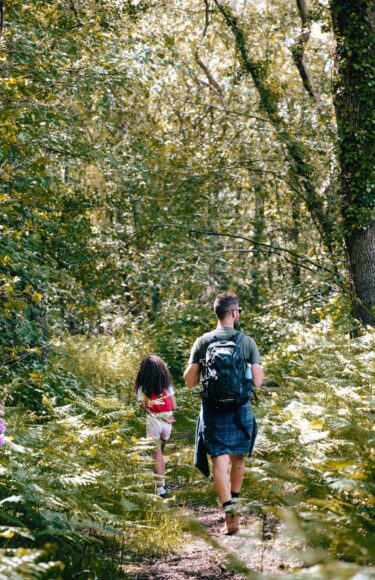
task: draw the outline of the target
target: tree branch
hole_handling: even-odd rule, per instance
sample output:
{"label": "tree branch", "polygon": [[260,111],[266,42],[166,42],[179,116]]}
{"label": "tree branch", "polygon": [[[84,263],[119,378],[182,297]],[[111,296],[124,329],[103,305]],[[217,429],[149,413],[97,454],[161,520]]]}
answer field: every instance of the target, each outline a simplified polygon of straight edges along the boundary
{"label": "tree branch", "polygon": [[202,36],[205,36],[207,32],[208,28],[210,24],[210,20],[209,16],[210,12],[209,0],[204,0],[205,6],[205,26],[203,31]]}
{"label": "tree branch", "polygon": [[279,111],[277,95],[267,81],[265,69],[262,63],[251,58],[247,46],[244,33],[232,11],[228,6],[224,6],[219,0],[213,0],[219,11],[222,15],[228,27],[232,30],[236,44],[245,72],[251,76],[258,93],[261,107],[266,113],[270,121],[275,129],[280,140],[287,148],[289,168],[292,177],[297,180],[305,192],[306,204],[311,215],[315,217],[319,232],[329,250],[333,250],[335,222],[325,211],[322,198],[315,189],[314,183],[315,171],[309,160],[309,153],[301,142],[291,135],[290,128]]}
{"label": "tree branch", "polygon": [[210,103],[197,103],[192,100],[184,99],[175,96],[175,100],[179,100],[185,104],[191,104],[197,106],[208,107],[220,111],[224,111],[233,115],[242,116],[246,118],[258,120],[267,123],[271,121],[267,118],[249,114],[243,112],[234,110],[229,108],[225,109],[214,105]]}
{"label": "tree branch", "polygon": [[3,31],[3,15],[4,13],[3,0],[0,0],[0,38],[2,37]]}
{"label": "tree branch", "polygon": [[209,236],[224,237],[246,241],[254,245],[268,249],[269,252],[276,253],[281,252],[286,253],[304,262],[313,266],[317,269],[331,274],[334,278],[333,282],[341,288],[345,288],[346,287],[344,282],[340,280],[337,272],[318,263],[312,260],[307,256],[281,246],[276,246],[258,241],[253,238],[236,234],[225,233],[209,230],[201,230],[184,226],[179,226],[172,223],[166,223],[155,226],[155,229],[160,228],[170,228],[185,231],[187,231],[192,234],[204,235]]}
{"label": "tree branch", "polygon": [[312,79],[304,59],[304,55],[305,47],[310,37],[311,31],[311,22],[307,6],[306,0],[296,0],[298,9],[301,19],[301,30],[298,38],[295,43],[291,47],[291,51],[293,59],[301,78],[304,87],[310,96],[320,105],[320,98],[314,88]]}
{"label": "tree branch", "polygon": [[213,76],[206,64],[203,62],[196,50],[195,57],[197,63],[204,72],[208,80],[209,86],[215,91],[219,98],[222,104],[225,111],[227,110],[227,104],[222,90],[219,84]]}

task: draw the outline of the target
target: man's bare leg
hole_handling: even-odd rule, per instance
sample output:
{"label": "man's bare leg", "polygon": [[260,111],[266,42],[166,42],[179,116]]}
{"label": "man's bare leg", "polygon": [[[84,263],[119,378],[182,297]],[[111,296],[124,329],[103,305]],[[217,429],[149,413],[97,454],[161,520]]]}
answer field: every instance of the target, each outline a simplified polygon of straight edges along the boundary
{"label": "man's bare leg", "polygon": [[216,457],[212,458],[213,468],[213,479],[216,491],[218,495],[219,501],[223,504],[231,500],[231,495],[230,482],[228,474],[228,471],[230,459],[229,455],[221,455]]}
{"label": "man's bare leg", "polygon": [[230,459],[231,467],[230,472],[231,492],[240,493],[245,473],[245,460],[243,455],[230,455]]}
{"label": "man's bare leg", "polygon": [[230,462],[230,455],[222,455],[212,459],[213,463],[213,477],[214,483],[219,499],[223,506],[225,517],[225,524],[221,531],[228,535],[234,534],[239,530],[238,517],[234,510],[235,505],[232,500],[231,491],[231,482],[228,471]]}

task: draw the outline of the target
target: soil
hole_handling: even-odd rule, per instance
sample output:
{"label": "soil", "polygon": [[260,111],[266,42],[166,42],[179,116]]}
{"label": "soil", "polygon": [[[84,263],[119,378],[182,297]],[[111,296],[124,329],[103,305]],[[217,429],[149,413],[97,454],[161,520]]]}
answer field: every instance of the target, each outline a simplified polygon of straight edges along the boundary
{"label": "soil", "polygon": [[301,550],[301,543],[288,537],[285,529],[272,515],[264,516],[257,514],[242,515],[240,520],[241,528],[239,533],[233,536],[225,536],[220,530],[224,522],[223,511],[219,508],[195,505],[190,509],[190,515],[196,518],[203,526],[203,534],[206,538],[198,538],[187,533],[184,544],[179,550],[161,557],[147,559],[140,562],[128,564],[122,568],[126,578],[140,580],[190,580],[194,579],[207,580],[231,578],[235,580],[241,580],[245,578],[276,577],[301,565],[296,553]]}

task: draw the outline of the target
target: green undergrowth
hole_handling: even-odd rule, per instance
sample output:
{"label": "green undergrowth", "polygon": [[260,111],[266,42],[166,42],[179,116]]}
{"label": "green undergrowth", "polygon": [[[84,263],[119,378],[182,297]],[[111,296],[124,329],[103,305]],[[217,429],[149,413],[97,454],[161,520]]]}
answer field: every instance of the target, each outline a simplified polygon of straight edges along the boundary
{"label": "green undergrowth", "polygon": [[0,448],[0,504],[1,508],[0,525],[0,576],[12,578],[36,577],[47,578],[60,577],[69,578],[85,569],[92,577],[118,578],[121,574],[121,563],[128,559],[162,553],[177,546],[181,537],[180,519],[167,511],[155,495],[152,471],[152,444],[144,438],[144,417],[135,400],[132,385],[142,352],[137,340],[127,337],[117,341],[110,337],[90,338],[74,337],[55,345],[47,361],[35,361],[4,384],[6,392],[6,444]]}
{"label": "green undergrowth", "polygon": [[[264,357],[265,375],[278,385],[270,388],[262,387],[258,393],[259,402],[252,404],[258,422],[259,432],[253,457],[248,462],[241,503],[242,511],[256,513],[263,517],[273,513],[281,523],[291,541],[300,546],[299,558],[304,562],[301,569],[288,571],[285,577],[339,578],[375,578],[373,537],[374,531],[374,415],[375,331],[369,330],[356,340],[337,329],[329,318],[319,324],[309,327],[296,323],[286,327],[280,344]],[[181,502],[217,504],[212,484],[191,467],[194,423],[198,410],[194,394],[183,389],[179,394],[180,409],[175,430],[177,452],[170,451],[170,477],[177,479],[176,495]]]}
{"label": "green undergrowth", "polygon": [[327,571],[337,561],[335,578],[351,578],[362,572],[361,578],[373,577],[375,569],[369,569],[375,558],[373,538],[374,528],[374,412],[375,332],[370,330],[354,340],[339,332],[328,319],[310,328],[295,324],[286,329],[284,340],[265,357],[266,373],[280,385],[260,397],[260,403],[256,409],[260,431],[245,487],[249,508],[274,512],[289,528],[290,534],[312,549],[307,553],[305,574],[311,573],[312,577],[330,577]]}
{"label": "green undergrowth", "polygon": [[[47,360],[33,360],[5,380],[7,437],[5,445],[1,447],[0,482],[0,576],[6,578],[70,578],[86,569],[93,578],[122,578],[121,566],[127,562],[173,550],[181,543],[185,529],[198,534],[194,526],[187,525],[186,514],[196,504],[216,505],[216,498],[211,481],[204,478],[193,466],[194,427],[200,404],[198,393],[181,386],[180,376],[174,376],[178,403],[175,425],[166,452],[169,499],[163,503],[154,495],[151,454],[153,446],[145,438],[145,418],[136,403],[132,387],[141,357],[152,349],[153,344],[135,333],[127,336],[70,337],[55,344]],[[254,410],[258,420],[259,434],[253,458],[249,460],[243,492],[242,510],[262,514],[273,513],[285,525],[291,538],[295,538],[305,547],[300,556],[304,563],[302,570],[289,571],[285,577],[329,578],[333,566],[337,578],[372,577],[374,556],[372,539],[373,527],[373,419],[371,400],[374,377],[375,333],[370,331],[352,340],[327,321],[311,327],[295,324],[285,327],[283,339],[264,359],[266,376],[275,380],[279,386],[261,389]]]}

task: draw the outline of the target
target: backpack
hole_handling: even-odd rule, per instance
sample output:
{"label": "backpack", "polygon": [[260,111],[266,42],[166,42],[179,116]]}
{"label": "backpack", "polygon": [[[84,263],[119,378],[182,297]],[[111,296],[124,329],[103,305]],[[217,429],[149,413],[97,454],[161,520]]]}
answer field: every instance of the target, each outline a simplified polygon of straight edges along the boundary
{"label": "backpack", "polygon": [[231,408],[243,405],[249,398],[249,389],[245,382],[245,363],[240,346],[244,335],[238,332],[231,340],[222,340],[214,337],[208,346],[205,358],[202,362],[203,370],[203,377],[202,382],[203,386],[202,399],[215,408]]}

